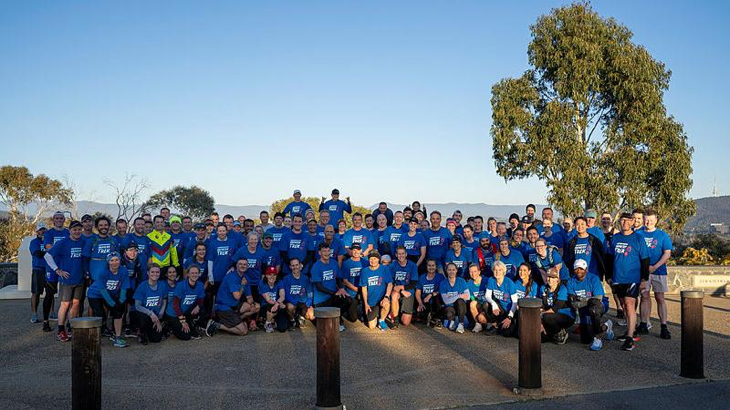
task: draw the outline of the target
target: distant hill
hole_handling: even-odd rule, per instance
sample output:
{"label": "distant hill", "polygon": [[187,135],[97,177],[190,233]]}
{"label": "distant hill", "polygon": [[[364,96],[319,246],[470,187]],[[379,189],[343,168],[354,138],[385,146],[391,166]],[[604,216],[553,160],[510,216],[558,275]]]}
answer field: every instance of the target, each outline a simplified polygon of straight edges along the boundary
{"label": "distant hill", "polygon": [[689,219],[684,229],[687,232],[709,232],[711,223],[721,223],[730,227],[730,196],[720,196],[718,197],[712,197],[702,198],[695,200],[697,207],[697,212],[695,216]]}

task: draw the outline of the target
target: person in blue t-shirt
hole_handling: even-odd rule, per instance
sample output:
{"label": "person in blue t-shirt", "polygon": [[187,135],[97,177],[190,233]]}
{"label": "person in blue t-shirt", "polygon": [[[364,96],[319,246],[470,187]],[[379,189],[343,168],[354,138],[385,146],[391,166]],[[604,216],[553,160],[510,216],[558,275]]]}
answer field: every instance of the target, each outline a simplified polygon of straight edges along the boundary
{"label": "person in blue t-shirt", "polygon": [[107,255],[113,252],[118,252],[118,243],[116,238],[109,235],[109,230],[112,222],[105,216],[101,216],[94,221],[97,234],[86,241],[83,251],[83,256],[89,259],[89,265],[88,270],[91,280],[95,281],[100,273],[106,269],[107,261]]}
{"label": "person in blue t-shirt", "polygon": [[202,338],[197,328],[203,328],[208,322],[210,315],[204,311],[204,302],[205,294],[204,285],[199,281],[200,273],[199,269],[195,266],[191,266],[186,273],[187,277],[185,278],[176,285],[172,301],[166,308],[166,314],[167,324],[170,328],[173,334],[179,339],[184,341]]}
{"label": "person in blue t-shirt", "polygon": [[481,276],[481,272],[478,265],[472,262],[468,267],[469,280],[467,284],[470,294],[469,309],[468,311],[470,320],[474,325],[471,332],[479,333],[487,322],[486,316],[484,312],[483,304],[486,302],[485,295],[485,289],[481,284],[487,280]]}
{"label": "person in blue t-shirt", "polygon": [[641,296],[640,311],[641,321],[637,329],[638,334],[648,334],[648,322],[651,315],[652,304],[650,296],[651,289],[653,290],[657,306],[657,311],[661,325],[660,338],[669,340],[671,336],[667,326],[667,308],[664,294],[668,291],[666,262],[671,258],[673,245],[669,235],[664,231],[657,228],[658,217],[656,211],[652,209],[646,209],[644,215],[645,226],[642,232],[649,254],[649,280],[644,285]]}
{"label": "person in blue t-shirt", "polygon": [[119,243],[119,252],[124,253],[131,243],[135,243],[137,245],[138,253],[138,257],[140,261],[142,272],[147,273],[147,263],[149,259],[151,250],[149,237],[145,233],[145,220],[139,216],[133,222],[133,232],[124,236],[124,237]]}
{"label": "person in blue t-shirt", "polygon": [[260,310],[260,305],[254,301],[246,275],[248,264],[247,259],[241,258],[236,263],[234,271],[228,272],[222,281],[216,298],[214,319],[209,321],[205,331],[206,335],[211,336],[219,330],[238,336],[246,335],[251,330],[250,326],[252,319]]}
{"label": "person in blue t-shirt", "polygon": [[58,290],[60,303],[58,314],[58,329],[57,340],[64,342],[69,340],[65,327],[67,314],[69,319],[79,316],[84,288],[83,283],[83,261],[82,250],[85,243],[81,237],[82,225],[77,221],[72,221],[69,228],[70,232],[69,237],[63,237],[52,245],[44,256],[47,266],[54,274],[57,279],[59,286]]}
{"label": "person in blue t-shirt", "polygon": [[484,286],[485,300],[484,309],[488,325],[487,329],[488,333],[499,333],[506,337],[515,335],[517,326],[515,326],[516,322],[515,314],[517,310],[517,305],[518,297],[514,283],[510,278],[506,277],[507,266],[501,261],[496,261],[492,267],[493,273],[493,277],[488,278]]}
{"label": "person in blue t-shirt", "polygon": [[167,300],[167,289],[166,282],[160,281],[161,271],[159,265],[153,263],[149,265],[147,272],[147,281],[140,283],[134,293],[134,309],[132,316],[136,325],[139,329],[138,338],[139,342],[145,346],[148,342],[159,343],[162,339],[163,334],[162,315],[165,309]]}
{"label": "person in blue t-shirt", "polygon": [[461,235],[454,234],[451,246],[452,249],[448,250],[445,256],[445,264],[454,263],[457,267],[457,276],[468,279],[467,267],[472,263],[472,257],[473,255],[471,249],[463,247]]}
{"label": "person in blue t-shirt", "polygon": [[308,277],[302,274],[302,267],[301,262],[296,258],[290,259],[290,267],[291,273],[282,280],[282,288],[284,289],[286,308],[289,319],[289,330],[293,330],[296,325],[301,328],[306,325],[307,320],[314,321],[313,294],[311,283]]}
{"label": "person in blue t-shirt", "polygon": [[274,216],[274,225],[265,232],[271,233],[273,238],[272,245],[274,247],[278,250],[279,248],[279,242],[283,236],[284,233],[291,229],[283,225],[284,218],[284,214],[280,212],[276,212]]}
{"label": "person in blue t-shirt", "polygon": [[567,290],[566,286],[561,283],[559,271],[555,268],[552,268],[548,271],[546,284],[541,287],[537,295],[542,298],[543,304],[541,318],[542,318],[541,325],[542,341],[552,340],[558,344],[565,344],[568,338],[567,329],[571,327],[575,320],[574,313],[569,304]]}
{"label": "person in blue t-shirt", "polygon": [[492,277],[492,267],[495,261],[497,260],[498,250],[497,244],[492,243],[489,235],[484,235],[479,238],[479,247],[474,252],[472,257],[474,264],[475,263],[479,266],[483,276],[488,277]]}
{"label": "person in blue t-shirt", "polygon": [[[396,248],[398,247],[398,243],[402,235],[409,231],[408,225],[404,223],[403,213],[400,211],[394,212],[394,220],[393,225],[387,227],[383,234],[384,241],[387,241],[389,245],[389,254],[395,257]],[[418,261],[414,261],[415,264]]]}
{"label": "person in blue t-shirt", "polygon": [[[526,297],[529,298],[533,298],[537,297],[539,287],[534,281],[532,276],[531,267],[525,262],[524,262],[518,266],[518,274],[516,279],[514,280],[515,288],[518,300]],[[518,315],[519,313],[519,307],[518,309]]]}
{"label": "person in blue t-shirt", "polygon": [[127,269],[121,265],[121,257],[115,250],[107,254],[107,266],[98,275],[88,290],[88,300],[94,316],[102,317],[102,329],[107,328],[105,311],[108,311],[113,319],[114,335],[112,338],[113,346],[123,348],[129,346],[122,336],[122,319],[125,311],[126,293],[130,291],[129,286],[129,275]]}
{"label": "person in blue t-shirt", "polygon": [[553,225],[553,221],[548,219],[543,221],[542,225],[542,231],[540,237],[544,238],[549,245],[554,246],[562,256],[563,250],[567,241],[563,230],[559,228],[559,225]]}
{"label": "person in blue t-shirt", "polygon": [[[613,339],[612,323],[609,319],[605,324],[601,324],[601,319],[604,313],[604,307],[602,302],[604,293],[603,286],[599,278],[595,275],[587,275],[588,265],[585,260],[577,259],[574,264],[573,270],[574,274],[567,283],[566,287],[570,304],[580,317],[580,334],[582,342],[586,344],[590,343],[590,350],[597,351],[602,348],[602,341],[599,336],[606,330],[608,340]],[[590,327],[587,325],[590,321]]]}
{"label": "person in blue t-shirt", "polygon": [[[467,307],[467,303],[470,299],[470,293],[465,280],[457,275],[458,270],[455,264],[450,263],[446,265],[446,277],[439,285],[439,294],[443,303],[443,315],[446,320],[445,324],[447,329],[460,333],[464,333]],[[458,316],[458,326],[456,319]]]}
{"label": "person in blue t-shirt", "polygon": [[197,243],[193,246],[194,252],[190,258],[186,259],[183,265],[183,272],[187,271],[189,267],[195,265],[200,269],[201,275],[199,280],[205,284],[208,282],[208,262],[206,257],[207,253],[207,247],[205,243]]}
{"label": "person in blue t-shirt", "polygon": [[352,213],[352,208],[349,196],[346,198],[346,202],[339,199],[340,194],[338,189],[333,189],[331,193],[331,199],[326,201],[323,196],[319,207],[319,211],[327,210],[329,212],[330,220],[335,223],[344,218],[344,212]]}
{"label": "person in blue t-shirt", "polygon": [[479,246],[479,239],[474,237],[474,228],[470,225],[465,225],[461,231],[461,233],[463,236],[462,246],[468,249],[472,255],[473,255],[476,250]]}
{"label": "person in blue t-shirt", "polygon": [[[186,241],[184,246],[183,259],[183,263],[193,258],[195,254],[195,250],[198,244],[203,244],[207,246],[209,239],[207,236],[207,230],[205,224],[199,223],[194,225],[194,229],[195,233],[189,237]],[[204,282],[207,278],[204,280],[201,278]]]}
{"label": "person in blue t-shirt", "polygon": [[622,350],[631,351],[634,347],[634,334],[636,323],[636,302],[640,292],[649,278],[650,255],[643,235],[633,231],[633,216],[629,213],[623,213],[620,218],[621,232],[613,234],[608,252],[608,260],[613,262],[613,267],[610,271],[611,277],[606,280],[612,287],[612,292],[619,296],[627,321],[627,334],[616,339],[623,342]]}
{"label": "person in blue t-shirt", "polygon": [[535,247],[536,253],[535,261],[533,264],[536,271],[540,273],[539,278],[545,281],[547,271],[554,268],[559,272],[561,281],[565,284],[569,278],[569,272],[563,261],[562,257],[556,247],[547,244],[547,242],[543,237],[537,240]]}
{"label": "person in blue t-shirt", "polygon": [[369,266],[361,271],[360,278],[360,285],[367,327],[374,329],[378,326],[382,332],[389,329],[385,320],[389,313],[391,305],[390,302],[390,297],[393,287],[393,281],[389,267],[380,265],[380,256],[377,251],[373,251],[368,256]]}
{"label": "person in blue t-shirt", "polygon": [[258,286],[261,297],[261,309],[265,314],[265,320],[264,329],[266,333],[273,333],[276,324],[276,330],[283,333],[287,330],[289,322],[286,312],[285,297],[285,291],[281,283],[277,281],[277,271],[275,267],[270,267],[265,271],[264,278],[260,282]]}
{"label": "person in blue t-shirt", "polygon": [[342,281],[342,285],[351,298],[358,298],[359,292],[359,278],[363,269],[368,267],[369,263],[361,257],[361,247],[359,243],[355,243],[350,246],[352,257],[345,260],[342,264],[340,271]]}
{"label": "person in blue t-shirt", "polygon": [[430,259],[425,263],[426,269],[425,273],[419,276],[419,280],[416,289],[417,312],[421,314],[427,326],[439,329],[443,326],[439,318],[442,306],[441,298],[439,296],[439,287],[441,282],[445,277],[437,272],[437,261]]}
{"label": "person in blue t-shirt", "polygon": [[286,205],[283,211],[284,216],[288,215],[293,218],[295,214],[296,215],[304,216],[308,210],[312,207],[307,203],[301,200],[302,195],[300,190],[295,190],[293,194],[294,200]]}
{"label": "person in blue t-shirt", "polygon": [[307,251],[307,234],[303,232],[302,228],[303,224],[303,217],[300,215],[294,215],[292,218],[292,225],[291,230],[285,231],[278,244],[282,262],[282,269],[285,275],[290,273],[288,264],[290,259],[295,257],[302,262],[304,273],[308,274],[309,261]]}
{"label": "person in blue t-shirt", "polygon": [[361,246],[363,256],[367,256],[371,251],[376,250],[376,244],[372,236],[372,233],[367,229],[363,227],[363,216],[357,212],[352,215],[352,223],[353,227],[345,232],[342,239],[343,244],[346,249],[348,249],[348,255],[351,256],[350,246],[354,243],[359,243]]}
{"label": "person in blue t-shirt", "polygon": [[266,255],[259,245],[259,236],[255,233],[251,233],[246,241],[246,245],[236,251],[232,259],[236,262],[241,259],[247,259],[248,263],[248,268],[246,271],[246,278],[255,301],[260,302],[260,295],[258,287],[263,278],[263,273],[265,269],[264,264]]}
{"label": "person in blue t-shirt", "polygon": [[331,252],[330,245],[326,242],[321,242],[318,250],[319,258],[312,267],[310,278],[313,288],[313,302],[316,307],[335,307],[339,308],[341,313],[340,326],[340,331],[344,331],[345,327],[342,323],[342,317],[352,322],[357,321],[357,314],[358,310],[357,299],[351,297],[342,284],[342,280],[337,262],[330,258]]}
{"label": "person in blue t-shirt", "polygon": [[[40,297],[44,292],[46,287],[45,284],[46,264],[43,258],[45,254],[45,250],[43,246],[43,235],[46,230],[45,225],[41,223],[36,226],[36,237],[30,241],[29,249],[32,259],[31,296],[31,323],[39,323],[37,312]],[[46,299],[50,300],[49,296],[50,292],[46,292]]]}
{"label": "person in blue t-shirt", "polygon": [[510,240],[506,237],[499,238],[499,245],[500,253],[497,259],[505,264],[506,268],[506,277],[513,281],[517,280],[518,267],[525,261],[521,253],[517,251],[513,251],[510,245]]}
{"label": "person in blue t-shirt", "polygon": [[218,292],[220,286],[220,282],[235,263],[233,257],[238,250],[236,242],[234,239],[228,236],[229,233],[225,223],[219,223],[216,229],[216,237],[211,239],[208,244],[207,253],[206,257],[208,266],[208,283],[205,289],[205,301],[204,310],[212,315],[215,298]]}
{"label": "person in blue t-shirt", "polygon": [[396,246],[403,246],[406,250],[408,259],[416,264],[419,270],[419,274],[426,272],[426,266],[424,263],[426,257],[427,247],[426,241],[422,234],[418,232],[419,224],[417,219],[413,218],[408,222],[409,231],[401,235]]}
{"label": "person in blue t-shirt", "polygon": [[575,234],[569,241],[564,250],[563,259],[565,264],[571,271],[571,276],[573,275],[572,268],[578,259],[584,260],[588,266],[588,273],[595,275],[601,280],[605,277],[605,266],[606,258],[603,244],[600,239],[588,232],[586,219],[580,216],[575,218],[574,222],[575,226]]}
{"label": "person in blue t-shirt", "polygon": [[431,227],[422,232],[424,238],[426,242],[427,250],[427,257],[430,258],[435,259],[439,265],[439,271],[444,272],[443,267],[445,256],[451,245],[452,239],[452,235],[447,228],[441,227],[441,221],[442,217],[440,211],[432,211],[430,214],[430,219]]}
{"label": "person in blue t-shirt", "polygon": [[418,281],[418,272],[415,264],[407,259],[407,253],[404,247],[398,247],[395,252],[396,256],[396,260],[388,266],[391,271],[391,275],[393,279],[393,289],[391,295],[391,306],[392,324],[394,328],[398,328],[400,322],[405,326],[408,326],[411,322],[415,299],[414,294],[414,290]]}

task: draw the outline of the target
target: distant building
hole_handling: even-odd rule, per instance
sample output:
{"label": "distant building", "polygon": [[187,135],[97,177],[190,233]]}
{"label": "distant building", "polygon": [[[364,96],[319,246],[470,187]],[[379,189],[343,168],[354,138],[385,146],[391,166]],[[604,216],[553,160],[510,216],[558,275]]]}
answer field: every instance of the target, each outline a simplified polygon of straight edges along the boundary
{"label": "distant building", "polygon": [[711,223],[710,226],[710,230],[711,232],[715,232],[721,234],[726,234],[730,233],[730,226],[726,225],[722,223]]}

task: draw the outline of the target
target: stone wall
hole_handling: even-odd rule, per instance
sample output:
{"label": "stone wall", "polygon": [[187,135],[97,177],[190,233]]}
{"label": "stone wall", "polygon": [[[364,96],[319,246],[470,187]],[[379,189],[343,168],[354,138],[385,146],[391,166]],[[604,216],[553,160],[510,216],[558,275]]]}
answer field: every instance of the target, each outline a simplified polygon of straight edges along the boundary
{"label": "stone wall", "polygon": [[668,269],[668,277],[669,293],[678,293],[683,290],[695,289],[698,290],[704,290],[706,294],[721,295],[726,295],[730,294],[730,266],[670,266]]}
{"label": "stone wall", "polygon": [[0,289],[6,286],[13,285],[17,285],[18,263],[0,263]]}

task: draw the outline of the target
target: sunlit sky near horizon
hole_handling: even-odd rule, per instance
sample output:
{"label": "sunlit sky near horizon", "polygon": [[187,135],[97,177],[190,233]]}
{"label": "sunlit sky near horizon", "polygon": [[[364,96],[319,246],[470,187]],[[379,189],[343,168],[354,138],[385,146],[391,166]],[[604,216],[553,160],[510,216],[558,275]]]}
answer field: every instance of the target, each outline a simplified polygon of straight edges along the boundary
{"label": "sunlit sky near horizon", "polygon": [[[104,178],[121,181],[128,172],[149,179],[150,193],[179,184],[195,184],[209,190],[219,204],[268,204],[301,188],[306,196],[327,196],[334,186],[360,204],[370,205],[381,200],[402,204],[412,201],[504,204],[545,203],[545,186],[536,179],[506,182],[496,174],[489,135],[491,86],[501,78],[518,76],[528,67],[526,50],[530,39],[529,27],[538,16],[568,2],[407,1],[401,2],[278,1],[274,2],[221,1],[100,2],[4,1],[0,5],[0,164],[26,165],[32,172],[73,179],[81,199],[111,202],[113,193],[102,183]],[[695,150],[692,198],[711,196],[715,177],[719,194],[730,194],[726,120],[727,114],[730,2],[656,2],[604,1],[593,4],[600,15],[614,17],[634,31],[634,39],[674,72],[665,99],[669,113],[682,122]]]}

